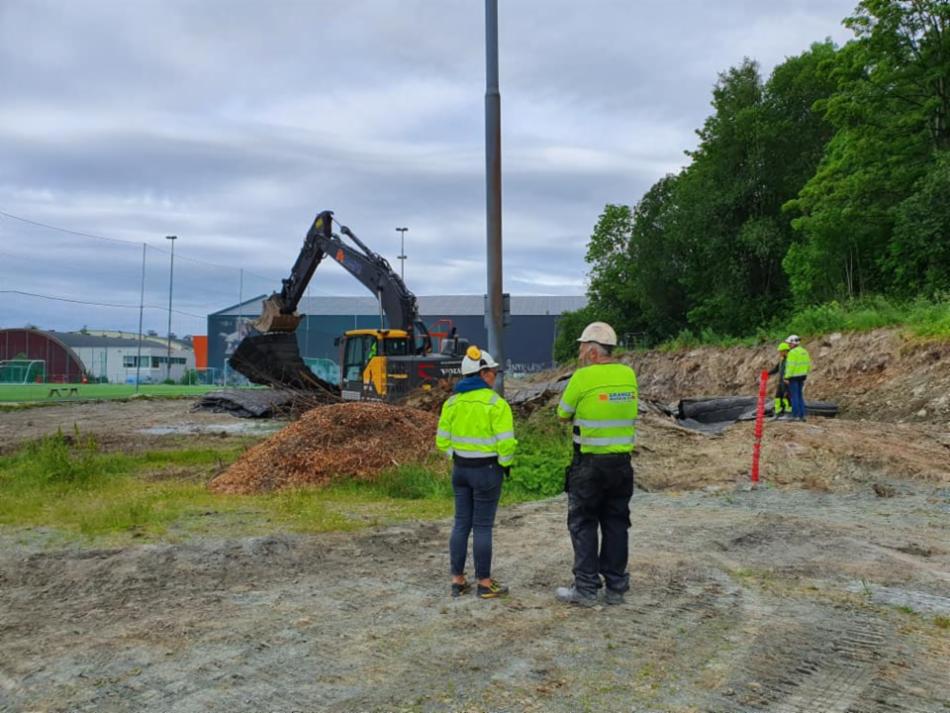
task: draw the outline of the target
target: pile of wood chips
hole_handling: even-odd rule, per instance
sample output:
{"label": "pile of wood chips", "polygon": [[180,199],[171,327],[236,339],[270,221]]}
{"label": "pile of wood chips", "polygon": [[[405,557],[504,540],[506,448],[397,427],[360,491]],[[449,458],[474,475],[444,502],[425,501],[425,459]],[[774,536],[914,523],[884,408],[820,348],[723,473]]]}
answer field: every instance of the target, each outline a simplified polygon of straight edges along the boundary
{"label": "pile of wood chips", "polygon": [[372,480],[385,470],[402,464],[423,462],[433,451],[438,417],[430,412],[378,403],[337,403],[314,408],[270,438],[251,448],[230,467],[211,481],[209,487],[213,492],[233,494],[251,494],[304,486],[325,485],[338,480]]}
{"label": "pile of wood chips", "polygon": [[412,408],[439,414],[444,403],[452,394],[452,389],[450,385],[444,384],[438,384],[429,390],[416,389],[409,393],[400,403],[401,406]]}

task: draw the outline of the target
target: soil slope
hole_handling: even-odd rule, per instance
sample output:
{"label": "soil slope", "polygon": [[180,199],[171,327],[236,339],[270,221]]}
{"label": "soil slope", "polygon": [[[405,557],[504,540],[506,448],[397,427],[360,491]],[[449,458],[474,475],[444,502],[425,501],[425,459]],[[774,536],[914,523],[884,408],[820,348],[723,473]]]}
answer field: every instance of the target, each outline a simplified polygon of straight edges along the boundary
{"label": "soil slope", "polygon": [[[806,394],[809,399],[837,402],[847,417],[889,421],[920,421],[946,424],[950,417],[950,341],[930,341],[910,339],[893,329],[862,333],[834,334],[803,343],[812,357],[813,369],[807,381]],[[757,348],[735,347],[724,349],[709,347],[669,352],[652,351],[623,357],[637,372],[643,397],[666,401],[705,395],[756,395],[759,371],[772,368],[776,361],[775,345],[765,345]]]}

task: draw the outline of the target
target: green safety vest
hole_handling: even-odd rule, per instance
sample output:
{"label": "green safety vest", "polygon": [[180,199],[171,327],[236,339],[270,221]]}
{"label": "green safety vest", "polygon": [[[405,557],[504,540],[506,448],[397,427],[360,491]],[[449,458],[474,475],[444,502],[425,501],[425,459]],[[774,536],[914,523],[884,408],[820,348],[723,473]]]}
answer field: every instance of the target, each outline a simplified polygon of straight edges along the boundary
{"label": "green safety vest", "polygon": [[811,367],[810,355],[805,348],[799,345],[789,350],[786,359],[786,364],[784,374],[785,379],[796,377],[806,376],[809,372]]}
{"label": "green safety vest", "polygon": [[455,394],[444,403],[441,411],[436,438],[437,447],[451,457],[470,458],[497,457],[499,465],[509,466],[513,463],[517,442],[514,436],[513,416],[510,407],[506,401],[491,389],[483,388],[463,393]]}
{"label": "green safety vest", "polygon": [[638,386],[634,370],[627,365],[615,363],[586,366],[574,372],[563,394],[557,410],[559,417],[572,420],[575,427],[574,440],[582,453],[602,454],[631,452],[635,448],[636,426],[638,411]]}

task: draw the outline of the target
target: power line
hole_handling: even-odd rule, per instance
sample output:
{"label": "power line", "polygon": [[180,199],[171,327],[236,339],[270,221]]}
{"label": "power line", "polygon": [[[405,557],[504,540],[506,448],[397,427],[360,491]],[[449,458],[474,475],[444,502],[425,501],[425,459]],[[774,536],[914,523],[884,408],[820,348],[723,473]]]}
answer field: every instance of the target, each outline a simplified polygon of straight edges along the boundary
{"label": "power line", "polygon": [[25,223],[65,233],[88,238],[112,242],[138,246],[140,243],[103,236],[74,230],[51,225],[32,220],[8,213],[4,211],[0,210],[0,215],[12,219]]}
{"label": "power line", "polygon": [[[93,233],[88,233],[41,222],[10,213],[0,209],[0,216],[28,224],[80,237],[106,241],[114,243],[138,247],[144,243],[152,250],[163,254],[170,255],[170,251],[146,241],[133,241],[115,238]],[[245,277],[253,277],[274,284],[280,284],[283,280],[270,276],[266,276],[243,268],[226,265],[184,255],[179,250],[176,254],[177,258],[190,262],[205,265],[210,267],[238,272],[243,269]],[[317,288],[312,288],[317,295],[334,296],[335,293]]]}
{"label": "power line", "polygon": [[[33,297],[56,301],[93,306],[129,309],[139,309],[139,305],[97,302],[48,295],[18,290],[0,290],[0,294],[10,294]],[[171,309],[173,313],[184,315],[201,319],[206,319],[208,315],[202,315],[174,309]],[[167,313],[167,307],[156,305],[144,305],[144,308],[149,309],[160,310]]]}
{"label": "power line", "polygon": [[[40,222],[0,210],[0,215],[24,223],[75,236],[138,247],[144,242],[151,249],[160,253],[171,254],[168,250],[144,241],[139,242],[115,238],[97,234],[84,232]],[[238,271],[242,268],[221,264],[180,254],[179,250],[178,258],[188,261],[222,269]],[[269,277],[245,270],[246,275],[253,276],[271,282],[278,282],[279,278]]]}

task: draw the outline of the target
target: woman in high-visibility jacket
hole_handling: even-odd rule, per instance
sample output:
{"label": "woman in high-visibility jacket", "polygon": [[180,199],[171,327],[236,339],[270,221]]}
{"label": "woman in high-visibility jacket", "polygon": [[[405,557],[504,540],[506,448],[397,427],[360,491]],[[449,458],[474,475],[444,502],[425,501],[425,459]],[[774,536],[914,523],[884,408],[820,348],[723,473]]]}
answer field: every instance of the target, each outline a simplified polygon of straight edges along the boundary
{"label": "woman in high-visibility jacket", "polygon": [[806,421],[806,410],[803,391],[805,381],[811,369],[810,355],[805,348],[800,345],[800,338],[796,335],[790,335],[786,341],[791,347],[787,354],[784,376],[789,392],[793,420]]}
{"label": "woman in high-visibility jacket", "polygon": [[455,393],[443,404],[436,439],[437,447],[453,459],[452,483],[455,496],[455,520],[449,544],[452,581],[451,592],[453,597],[459,597],[471,588],[464,575],[469,535],[474,529],[473,548],[478,597],[486,599],[495,598],[508,593],[508,587],[491,578],[492,532],[503,480],[512,465],[517,444],[510,407],[504,399],[492,390],[499,366],[488,352],[473,346],[467,350],[461,366],[463,377],[455,386]]}

